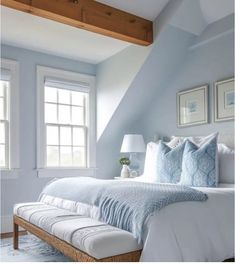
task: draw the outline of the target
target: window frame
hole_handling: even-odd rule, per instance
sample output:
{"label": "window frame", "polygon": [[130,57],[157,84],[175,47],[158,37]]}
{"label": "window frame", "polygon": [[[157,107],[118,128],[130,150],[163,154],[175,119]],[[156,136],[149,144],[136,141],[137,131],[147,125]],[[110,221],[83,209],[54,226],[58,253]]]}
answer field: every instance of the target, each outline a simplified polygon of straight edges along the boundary
{"label": "window frame", "polygon": [[[95,111],[96,107],[95,100],[95,77],[91,75],[83,74],[75,72],[69,71],[53,68],[37,65],[37,165],[38,177],[69,177],[78,176],[78,171],[80,176],[95,176],[96,166],[96,118]],[[87,167],[82,168],[76,167],[46,167],[46,133],[44,117],[45,116],[44,109],[44,100],[45,82],[46,78],[51,78],[60,79],[69,82],[79,82],[87,84],[89,87],[89,100],[88,108],[89,112],[88,123],[88,127],[87,146]]]}
{"label": "window frame", "polygon": [[19,109],[20,111],[19,104],[19,62],[13,60],[2,58],[1,61],[1,69],[9,71],[10,78],[9,83],[9,89],[7,92],[7,98],[6,98],[8,106],[8,132],[6,136],[8,143],[7,155],[8,157],[8,163],[6,168],[0,168],[1,172],[0,174],[2,179],[16,178],[18,177],[19,163],[19,139],[20,135],[19,126]]}

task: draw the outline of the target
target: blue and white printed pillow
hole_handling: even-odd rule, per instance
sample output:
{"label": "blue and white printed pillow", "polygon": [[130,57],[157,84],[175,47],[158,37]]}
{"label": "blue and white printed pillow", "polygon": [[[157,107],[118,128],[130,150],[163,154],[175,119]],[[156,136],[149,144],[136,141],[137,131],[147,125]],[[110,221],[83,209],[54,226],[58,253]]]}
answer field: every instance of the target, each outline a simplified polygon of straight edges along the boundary
{"label": "blue and white printed pillow", "polygon": [[183,155],[182,166],[182,172],[181,177],[180,184],[189,186],[198,187],[216,187],[218,182],[217,175],[217,137],[215,137],[209,141],[205,144],[200,147],[196,146],[195,144],[188,140],[184,141],[186,142]]}
{"label": "blue and white printed pillow", "polygon": [[177,183],[181,180],[180,179],[182,167],[182,160],[185,144],[185,142],[181,144],[174,148],[171,148],[161,141],[160,140],[159,145],[157,159],[156,182],[163,183]]}

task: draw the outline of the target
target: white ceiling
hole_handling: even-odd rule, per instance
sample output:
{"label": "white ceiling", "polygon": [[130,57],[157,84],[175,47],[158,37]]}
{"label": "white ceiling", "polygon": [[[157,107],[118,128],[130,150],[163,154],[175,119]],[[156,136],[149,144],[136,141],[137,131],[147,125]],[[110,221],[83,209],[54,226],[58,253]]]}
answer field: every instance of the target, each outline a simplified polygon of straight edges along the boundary
{"label": "white ceiling", "polygon": [[4,7],[2,7],[1,14],[1,39],[2,43],[24,48],[38,51],[60,56],[92,63],[96,64],[106,59],[130,45],[130,43],[125,42],[93,33],[46,19],[29,14]]}
{"label": "white ceiling", "polygon": [[[2,43],[33,50],[78,60],[80,60],[96,64],[108,58],[132,44],[111,38],[69,26],[56,22],[4,7],[1,7],[1,35]],[[100,0],[98,1],[109,5],[143,17],[147,19],[154,20],[167,3],[170,0]]]}
{"label": "white ceiling", "polygon": [[[130,43],[125,42],[93,33],[29,14],[4,7],[1,7],[1,39],[2,43],[55,55],[97,64],[131,45]],[[208,24],[216,21],[234,12],[233,0],[184,0],[179,12],[175,16],[172,21],[172,24],[197,35],[199,35]],[[98,1],[145,18],[150,20],[154,20],[170,0],[96,0]]]}
{"label": "white ceiling", "polygon": [[97,1],[125,11],[144,18],[152,21],[156,19],[156,18],[169,1],[170,0],[95,0]]}

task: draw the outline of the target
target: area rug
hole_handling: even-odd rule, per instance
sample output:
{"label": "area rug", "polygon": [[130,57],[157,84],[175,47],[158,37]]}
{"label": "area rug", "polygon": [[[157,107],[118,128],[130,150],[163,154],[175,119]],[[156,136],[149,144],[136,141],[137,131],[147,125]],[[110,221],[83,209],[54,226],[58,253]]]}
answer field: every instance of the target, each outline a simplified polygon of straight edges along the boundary
{"label": "area rug", "polygon": [[70,262],[71,260],[58,251],[41,240],[32,235],[19,236],[19,250],[14,250],[12,246],[12,238],[2,239],[0,241],[0,262]]}

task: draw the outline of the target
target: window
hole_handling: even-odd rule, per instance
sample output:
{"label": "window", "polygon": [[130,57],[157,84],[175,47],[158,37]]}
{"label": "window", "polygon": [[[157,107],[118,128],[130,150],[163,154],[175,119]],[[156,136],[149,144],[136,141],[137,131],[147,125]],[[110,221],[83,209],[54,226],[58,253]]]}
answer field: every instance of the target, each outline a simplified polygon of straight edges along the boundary
{"label": "window", "polygon": [[63,89],[59,89],[52,85],[45,83],[45,118],[46,140],[46,167],[87,167],[87,156],[86,152],[87,148],[87,141],[88,121],[86,117],[88,116],[88,93]]}
{"label": "window", "polygon": [[9,81],[4,80],[3,76],[1,74],[0,87],[0,168],[8,168],[9,166],[9,157],[8,153],[9,149],[9,126],[8,107],[8,97],[9,85]]}
{"label": "window", "polygon": [[19,168],[19,85],[19,71],[18,62],[6,59],[2,59],[1,64],[0,89],[0,160],[1,178],[3,175],[10,176],[14,176],[7,173],[13,173],[13,169],[14,170]]}
{"label": "window", "polygon": [[65,71],[38,66],[37,68],[38,80],[38,169],[87,169],[95,167],[95,117],[95,105],[94,96],[93,77]]}

